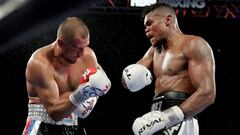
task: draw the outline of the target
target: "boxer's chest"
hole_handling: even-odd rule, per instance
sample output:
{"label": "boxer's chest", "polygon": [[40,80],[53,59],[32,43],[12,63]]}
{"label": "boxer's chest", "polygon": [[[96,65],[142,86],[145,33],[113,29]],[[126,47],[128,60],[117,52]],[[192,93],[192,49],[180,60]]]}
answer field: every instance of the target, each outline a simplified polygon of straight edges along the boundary
{"label": "boxer's chest", "polygon": [[55,70],[54,74],[54,78],[59,89],[59,93],[62,93],[66,91],[73,91],[78,87],[80,78],[84,71],[85,70],[80,67],[75,67],[75,66],[68,68],[69,69],[63,71],[57,70]]}
{"label": "boxer's chest", "polygon": [[183,70],[186,70],[187,66],[187,60],[182,52],[183,51],[168,51],[160,54],[156,54],[154,55],[154,59],[153,66],[154,72],[157,76],[168,75],[173,75],[178,73]]}

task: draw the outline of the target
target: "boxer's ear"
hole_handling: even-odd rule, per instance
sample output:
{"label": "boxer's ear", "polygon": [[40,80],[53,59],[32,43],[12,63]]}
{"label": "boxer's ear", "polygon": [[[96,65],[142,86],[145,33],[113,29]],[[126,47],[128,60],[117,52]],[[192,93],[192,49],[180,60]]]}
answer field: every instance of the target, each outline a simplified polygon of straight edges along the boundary
{"label": "boxer's ear", "polygon": [[61,47],[62,47],[64,43],[63,44],[63,40],[59,39],[57,39],[57,44]]}
{"label": "boxer's ear", "polygon": [[167,26],[169,26],[173,21],[173,16],[172,15],[168,15],[165,20]]}

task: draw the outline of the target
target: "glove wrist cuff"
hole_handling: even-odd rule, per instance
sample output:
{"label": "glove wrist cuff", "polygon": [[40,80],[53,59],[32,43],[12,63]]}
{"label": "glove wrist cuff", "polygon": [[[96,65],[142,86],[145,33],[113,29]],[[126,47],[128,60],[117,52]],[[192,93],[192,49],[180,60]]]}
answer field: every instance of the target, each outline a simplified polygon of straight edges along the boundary
{"label": "glove wrist cuff", "polygon": [[84,94],[83,90],[86,89],[91,89],[88,83],[87,83],[80,85],[77,90],[76,90],[69,96],[69,100],[76,106],[77,106],[81,103],[85,101],[85,100],[89,98],[90,97],[85,95],[87,94]]}
{"label": "glove wrist cuff", "polygon": [[168,128],[177,124],[183,121],[185,117],[185,115],[181,109],[181,108],[177,106],[172,106],[174,107],[171,107],[168,109],[164,111],[163,111],[167,116],[168,120],[169,118],[169,123],[166,124],[166,128]]}

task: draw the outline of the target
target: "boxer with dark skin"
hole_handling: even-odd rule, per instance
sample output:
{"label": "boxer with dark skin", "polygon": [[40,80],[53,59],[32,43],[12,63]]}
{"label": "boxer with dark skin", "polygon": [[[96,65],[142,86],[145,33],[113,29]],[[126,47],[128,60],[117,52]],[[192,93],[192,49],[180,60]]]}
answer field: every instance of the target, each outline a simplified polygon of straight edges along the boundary
{"label": "boxer with dark skin", "polygon": [[[165,8],[160,8],[152,11],[146,14],[144,21],[145,29],[146,36],[149,38],[152,45],[143,58],[136,63],[138,63],[143,65],[152,70],[154,74],[156,79],[155,86],[155,96],[162,92],[166,90],[176,90],[188,93],[192,95],[180,106],[184,113],[188,116],[193,116],[197,114],[203,110],[208,106],[214,102],[216,89],[215,82],[215,63],[213,53],[211,48],[207,42],[202,38],[198,36],[191,35],[187,35],[182,33],[178,25],[177,19],[175,14],[172,10]],[[157,49],[159,48],[159,43],[161,50]]]}
{"label": "boxer with dark skin", "polygon": [[[163,125],[156,127],[152,124],[154,121],[150,124],[153,128],[151,129],[146,129],[149,125],[143,126],[154,114],[150,112],[150,113],[134,121],[133,130],[135,134],[151,134],[169,127],[191,118],[201,112],[214,102],[216,93],[215,74],[215,63],[212,50],[210,46],[203,38],[198,36],[185,34],[180,30],[174,9],[168,5],[158,3],[145,8],[144,17],[144,23],[146,36],[150,39],[151,46],[146,53],[137,63],[144,66],[153,72],[156,80],[154,93],[156,98],[160,96],[171,97],[160,102],[162,105],[169,100],[174,101],[175,99],[171,99],[173,94],[169,93],[174,93],[177,102],[179,97],[185,97],[181,103],[175,104],[181,109],[174,110],[174,112],[179,112],[181,118],[176,116],[176,119],[182,119],[177,122],[173,122],[170,120],[165,120],[169,122],[165,122],[157,121],[162,124]],[[198,134],[198,125],[197,130],[193,131],[188,130],[188,133],[184,131],[184,126],[181,132],[185,135],[193,135]],[[163,119],[164,114],[171,114],[169,113],[159,113],[158,117]],[[166,130],[159,134],[168,134]],[[161,112],[165,110],[160,108]],[[150,130],[154,128],[154,132]],[[172,105],[167,107],[167,108],[172,107]],[[179,129],[175,130],[179,132]]]}

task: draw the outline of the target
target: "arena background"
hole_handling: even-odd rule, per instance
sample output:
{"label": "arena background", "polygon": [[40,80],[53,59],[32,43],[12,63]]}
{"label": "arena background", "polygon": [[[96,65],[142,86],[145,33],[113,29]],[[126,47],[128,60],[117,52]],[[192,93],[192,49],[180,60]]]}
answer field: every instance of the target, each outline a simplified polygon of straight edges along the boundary
{"label": "arena background", "polygon": [[[95,108],[89,116],[85,119],[80,121],[81,125],[85,126],[89,135],[132,135],[131,125],[136,117],[140,116],[149,111],[153,93],[153,85],[147,86],[140,92],[132,93],[122,87],[121,82],[121,74],[124,67],[135,62],[142,57],[150,45],[148,40],[145,36],[144,31],[143,21],[140,15],[141,8],[131,8],[123,1],[112,1],[113,3],[109,3],[109,1],[93,1],[87,2],[71,0],[59,2],[55,1],[50,2],[38,0],[32,1],[28,0],[30,2],[1,20],[0,21],[0,40],[1,84],[1,100],[0,104],[1,110],[1,118],[2,122],[1,131],[8,135],[21,134],[24,127],[27,114],[27,105],[28,101],[25,83],[25,69],[27,61],[32,53],[38,48],[52,42],[56,39],[56,31],[59,23],[68,16],[77,16],[83,19],[89,27],[91,35],[91,42],[90,47],[95,51],[99,62],[105,70],[112,82],[112,87],[108,94],[100,98]],[[226,134],[231,135],[238,131],[237,118],[239,114],[238,103],[238,83],[239,69],[238,65],[239,61],[238,51],[240,26],[239,13],[235,13],[235,17],[216,16],[216,15],[196,17],[179,15],[179,24],[181,29],[185,33],[201,36],[208,41],[213,50],[216,63],[216,74],[217,94],[215,103],[198,115],[200,127],[200,135],[213,135]],[[238,1],[232,4],[238,4],[238,12],[239,8]]]}

